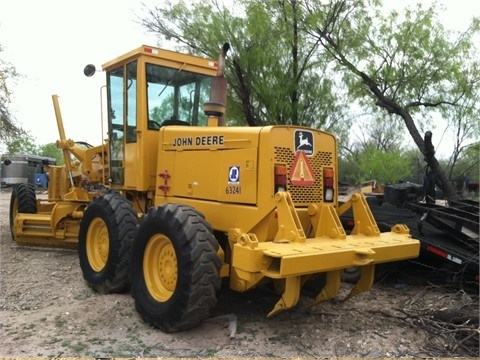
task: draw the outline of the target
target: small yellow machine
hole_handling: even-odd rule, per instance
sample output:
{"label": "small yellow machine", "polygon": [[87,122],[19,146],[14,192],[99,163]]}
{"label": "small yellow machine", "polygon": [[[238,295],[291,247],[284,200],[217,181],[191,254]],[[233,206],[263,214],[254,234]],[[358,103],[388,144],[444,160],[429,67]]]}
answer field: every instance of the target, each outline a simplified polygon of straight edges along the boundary
{"label": "small yellow machine", "polygon": [[369,180],[371,181],[362,182],[361,185],[361,193],[367,195],[383,195],[384,188],[382,184],[380,184],[375,180]]}
{"label": "small yellow machine", "polygon": [[[91,287],[102,293],[131,291],[138,311],[146,322],[169,333],[194,327],[208,317],[223,279],[227,278],[231,289],[242,292],[264,284],[273,285],[280,297],[268,316],[296,306],[303,288],[314,285],[317,291],[314,297],[316,303],[335,297],[340,289],[342,269],[360,268],[360,277],[349,296],[369,289],[373,285],[375,264],[418,257],[419,242],[411,238],[407,227],[398,223],[388,233],[381,233],[362,194],[356,194],[339,207],[337,185],[338,164],[336,139],[333,135],[316,129],[297,126],[225,127],[226,84],[223,73],[228,44],[224,44],[217,62],[148,46],[141,46],[103,65],[106,76],[106,99],[108,138],[102,145],[92,146],[66,138],[57,95],[53,99],[60,139],[57,144],[65,156],[65,166],[49,166],[48,198],[37,199],[34,189],[26,184],[17,184],[12,193],[10,208],[11,235],[18,244],[44,246],[77,247],[83,276]],[[355,227],[348,235],[341,224],[340,216],[353,208]],[[93,75],[94,66],[86,66],[85,75]]]}

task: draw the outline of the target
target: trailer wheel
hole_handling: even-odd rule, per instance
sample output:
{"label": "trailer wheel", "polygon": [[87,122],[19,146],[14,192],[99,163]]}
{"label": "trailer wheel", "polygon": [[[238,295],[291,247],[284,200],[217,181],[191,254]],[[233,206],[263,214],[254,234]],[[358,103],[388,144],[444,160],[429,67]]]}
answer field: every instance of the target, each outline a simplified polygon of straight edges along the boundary
{"label": "trailer wheel", "polygon": [[111,192],[94,199],[88,206],[81,221],[79,233],[78,253],[83,276],[90,287],[101,293],[115,293],[127,291],[129,287],[129,269],[131,246],[137,222],[137,216],[130,202],[120,194]]}
{"label": "trailer wheel", "polygon": [[132,250],[131,278],[132,284],[131,292],[135,300],[136,309],[147,323],[168,333],[185,330],[196,326],[209,316],[210,311],[216,304],[217,300],[216,296],[221,284],[219,273],[221,262],[216,254],[219,245],[212,233],[211,227],[200,213],[190,207],[178,204],[168,204],[155,208],[150,208],[147,214],[143,217],[136,234]]}
{"label": "trailer wheel", "polygon": [[12,240],[15,240],[14,229],[14,222],[15,218],[18,213],[28,213],[32,214],[37,212],[37,208],[36,197],[35,189],[33,184],[25,183],[19,183],[14,186],[12,190],[10,204],[9,221]]}

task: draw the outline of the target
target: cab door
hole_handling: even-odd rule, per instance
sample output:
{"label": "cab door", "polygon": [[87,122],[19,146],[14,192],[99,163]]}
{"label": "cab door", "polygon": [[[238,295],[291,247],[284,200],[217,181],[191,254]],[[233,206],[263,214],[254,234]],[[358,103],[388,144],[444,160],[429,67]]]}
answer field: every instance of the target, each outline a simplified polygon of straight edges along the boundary
{"label": "cab door", "polygon": [[107,76],[108,100],[108,113],[110,148],[110,176],[112,185],[120,185],[126,188],[136,188],[137,158],[137,137],[138,133],[137,128],[137,80],[136,76],[137,70],[137,62],[133,61],[109,72]]}

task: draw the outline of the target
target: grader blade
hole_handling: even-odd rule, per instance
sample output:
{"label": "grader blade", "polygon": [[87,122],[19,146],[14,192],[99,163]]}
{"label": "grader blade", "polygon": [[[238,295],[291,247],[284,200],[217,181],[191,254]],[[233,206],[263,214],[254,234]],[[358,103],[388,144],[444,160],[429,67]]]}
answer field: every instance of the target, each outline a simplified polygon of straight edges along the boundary
{"label": "grader blade", "polygon": [[78,242],[76,238],[61,239],[57,239],[52,236],[48,237],[44,236],[25,236],[17,235],[15,238],[15,242],[19,245],[26,246],[30,246],[52,248],[66,249],[70,249],[74,250],[78,248],[77,244]]}
{"label": "grader blade", "polygon": [[12,235],[16,243],[20,245],[72,249],[76,249],[78,242],[78,232],[83,212],[81,211],[86,205],[80,202],[57,202],[53,207],[48,205],[48,201],[43,202],[39,200],[36,205],[38,213],[13,213],[11,219],[11,225]]}

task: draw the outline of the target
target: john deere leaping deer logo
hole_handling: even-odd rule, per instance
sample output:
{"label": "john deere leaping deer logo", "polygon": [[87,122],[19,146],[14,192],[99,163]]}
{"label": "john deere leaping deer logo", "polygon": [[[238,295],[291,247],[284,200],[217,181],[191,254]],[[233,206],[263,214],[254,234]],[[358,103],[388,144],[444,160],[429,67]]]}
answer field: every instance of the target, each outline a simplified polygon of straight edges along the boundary
{"label": "john deere leaping deer logo", "polygon": [[313,145],[313,133],[309,131],[301,130],[296,130],[295,133],[295,150],[298,151],[304,151],[306,155],[312,155],[314,146]]}

